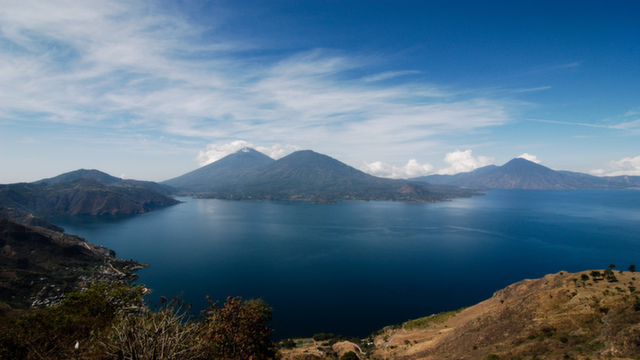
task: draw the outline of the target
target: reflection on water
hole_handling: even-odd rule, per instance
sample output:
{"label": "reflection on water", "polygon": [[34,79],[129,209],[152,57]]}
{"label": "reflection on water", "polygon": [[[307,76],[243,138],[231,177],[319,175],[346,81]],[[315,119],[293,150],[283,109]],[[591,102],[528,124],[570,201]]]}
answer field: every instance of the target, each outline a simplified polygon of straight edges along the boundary
{"label": "reflection on water", "polygon": [[140,271],[140,281],[154,289],[154,298],[181,294],[199,310],[206,306],[205,295],[223,301],[227,296],[262,297],[275,309],[273,325],[276,329],[276,337],[309,336],[322,331],[362,337],[384,326],[429,314],[470,305],[487,298],[496,290],[521,279],[538,277],[561,270],[576,271],[591,268],[602,268],[613,262],[625,269],[630,263],[640,263],[640,208],[640,192],[610,191],[573,192],[569,191],[493,191],[484,196],[434,204],[383,202],[347,202],[331,205],[322,205],[299,202],[241,202],[212,200],[182,199],[184,203],[144,214],[129,216],[79,216],[52,219],[72,233],[116,250],[118,256],[150,263],[151,267]]}

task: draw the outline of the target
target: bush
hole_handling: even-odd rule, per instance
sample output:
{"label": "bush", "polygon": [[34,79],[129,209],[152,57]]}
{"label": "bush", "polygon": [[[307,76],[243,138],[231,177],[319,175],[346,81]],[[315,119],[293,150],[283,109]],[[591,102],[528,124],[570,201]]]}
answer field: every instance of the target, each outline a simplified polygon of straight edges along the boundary
{"label": "bush", "polygon": [[312,336],[313,340],[318,342],[323,341],[329,340],[335,338],[335,335],[332,333],[319,333]]}
{"label": "bush", "polygon": [[437,324],[442,323],[446,321],[465,309],[463,308],[457,310],[446,312],[444,312],[429,316],[413,320],[409,320],[403,324],[403,327],[408,330],[413,329],[426,328],[433,324]]}
{"label": "bush", "polygon": [[9,338],[2,336],[1,350],[2,358],[18,358],[29,359],[33,358],[62,359],[97,358],[103,357],[104,349],[91,344],[102,343],[106,342],[111,328],[119,316],[127,312],[138,308],[142,299],[142,287],[117,284],[113,283],[94,283],[91,288],[83,292],[70,293],[64,301],[59,305],[38,310],[26,315],[15,321],[15,326],[11,329]]}
{"label": "bush", "polygon": [[195,359],[201,355],[201,345],[198,341],[199,324],[187,322],[187,312],[183,311],[178,298],[174,298],[171,302],[164,302],[158,312],[146,311],[140,315],[129,315],[113,327],[110,338],[109,349],[109,354],[118,359]]}
{"label": "bush", "polygon": [[341,360],[359,360],[359,358],[355,352],[351,351],[349,351],[341,356],[340,359]]}
{"label": "bush", "polygon": [[281,348],[286,349],[291,349],[296,347],[296,343],[294,340],[290,339],[285,339],[287,340],[283,340],[277,345]]}
{"label": "bush", "polygon": [[210,300],[210,309],[203,312],[206,317],[202,334],[205,340],[204,353],[209,358],[234,359],[274,359],[276,355],[275,344],[268,339],[273,330],[265,325],[271,320],[272,309],[262,300],[250,300],[243,302],[241,297],[228,297],[224,307],[219,307],[217,303]]}
{"label": "bush", "polygon": [[83,292],[72,293],[59,305],[37,310],[21,317],[0,316],[0,359],[226,359],[275,359],[276,348],[269,338],[272,331],[266,324],[271,320],[272,309],[261,300],[250,300],[243,302],[241,298],[229,297],[223,308],[212,302],[210,308],[203,312],[206,316],[203,322],[189,321],[188,314],[177,298],[169,302],[164,299],[159,310],[152,311],[142,305],[143,288],[139,286],[124,285],[112,283],[100,283]]}

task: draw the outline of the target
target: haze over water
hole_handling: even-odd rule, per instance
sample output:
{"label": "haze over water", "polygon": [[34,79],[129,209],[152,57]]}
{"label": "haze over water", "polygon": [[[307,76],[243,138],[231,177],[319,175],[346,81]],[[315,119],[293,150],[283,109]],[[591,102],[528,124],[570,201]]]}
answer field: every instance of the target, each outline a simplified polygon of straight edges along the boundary
{"label": "haze over water", "polygon": [[390,202],[343,202],[327,206],[302,202],[242,202],[181,198],[185,203],[144,214],[128,216],[72,216],[52,219],[71,233],[115,250],[119,257],[150,263],[151,267],[139,271],[139,281],[155,290],[150,300],[178,295],[193,305],[196,312],[207,307],[205,296],[224,302],[226,296],[261,297],[274,308],[275,339],[329,332],[353,336],[365,336],[378,329],[410,319],[471,305],[488,298],[497,290],[526,278],[536,278],[563,270],[574,271],[607,267],[611,263],[624,270],[632,263],[640,265],[640,191],[550,191],[494,190],[483,196],[433,204]]}

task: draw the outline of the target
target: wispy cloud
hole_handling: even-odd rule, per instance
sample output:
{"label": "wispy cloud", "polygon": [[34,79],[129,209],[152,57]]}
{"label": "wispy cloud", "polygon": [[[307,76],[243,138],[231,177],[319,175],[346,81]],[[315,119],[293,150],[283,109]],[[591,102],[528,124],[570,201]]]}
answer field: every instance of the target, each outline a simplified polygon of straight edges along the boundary
{"label": "wispy cloud", "polygon": [[[358,80],[344,75],[355,69],[366,72],[358,58],[325,50],[311,50],[285,57],[268,59],[249,56],[246,50],[259,47],[249,42],[231,42],[215,35],[215,26],[202,28],[181,18],[179,14],[169,14],[153,8],[153,3],[115,1],[87,2],[44,1],[25,0],[5,2],[0,17],[0,115],[4,121],[22,122],[36,120],[68,124],[84,127],[202,139],[212,146],[202,150],[198,160],[204,165],[218,156],[216,146],[222,147],[238,139],[267,148],[281,143],[280,154],[304,145],[327,153],[349,144],[361,159],[376,149],[402,144],[429,144],[436,135],[470,133],[478,129],[505,124],[511,120],[506,105],[503,101],[474,96],[466,91],[463,98],[432,84],[413,81],[388,83],[383,80],[415,74],[413,70],[379,71]],[[202,41],[204,30],[214,33]]]}
{"label": "wispy cloud", "polygon": [[552,88],[551,86],[541,86],[543,87],[528,88],[520,89],[516,89],[512,91],[515,93],[519,93],[534,92],[548,90]]}
{"label": "wispy cloud", "polygon": [[387,80],[407,75],[413,75],[421,73],[415,70],[407,70],[405,71],[391,71],[370,75],[363,78],[363,81],[370,82],[380,81]]}
{"label": "wispy cloud", "polygon": [[633,130],[637,131],[640,130],[640,119],[637,120],[629,121],[609,126],[609,127],[613,129],[626,130]]}
{"label": "wispy cloud", "polygon": [[536,119],[528,118],[527,121],[539,122],[557,124],[575,126],[607,129],[631,131],[635,132],[640,131],[640,119],[632,120],[623,120],[616,123],[586,123],[576,122],[562,121],[543,119]]}

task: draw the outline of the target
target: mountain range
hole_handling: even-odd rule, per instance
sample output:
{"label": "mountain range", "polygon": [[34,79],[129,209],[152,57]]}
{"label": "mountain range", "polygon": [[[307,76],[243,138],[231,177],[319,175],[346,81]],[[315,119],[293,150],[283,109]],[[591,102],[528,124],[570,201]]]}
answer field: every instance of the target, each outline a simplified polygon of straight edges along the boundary
{"label": "mountain range", "polygon": [[163,183],[176,188],[187,194],[197,193],[203,197],[225,199],[303,200],[318,202],[330,202],[340,200],[389,200],[434,202],[456,197],[473,195],[473,191],[458,189],[453,187],[414,183],[406,180],[398,180],[375,177],[358,170],[328,156],[309,150],[297,151],[276,161],[251,148],[245,148],[211,164]]}
{"label": "mountain range", "polygon": [[82,169],[31,183],[20,183],[4,185],[0,185],[0,216],[23,224],[48,228],[59,232],[60,228],[42,219],[49,216],[86,214],[95,215],[109,214],[140,213],[148,211],[155,207],[175,204],[179,202],[167,194],[176,192],[171,187],[151,182],[119,179],[97,170],[86,170]]}
{"label": "mountain range", "polygon": [[215,162],[183,175],[160,183],[117,178],[97,170],[77,170],[31,183],[0,185],[0,216],[26,225],[41,226],[60,232],[60,228],[40,218],[59,215],[87,214],[96,215],[146,212],[153,208],[178,203],[171,195],[187,195],[208,198],[243,200],[300,200],[316,202],[333,202],[341,200],[383,200],[433,202],[476,195],[478,190],[497,189],[569,190],[586,189],[640,189],[640,176],[599,177],[575,172],[557,171],[521,158],[516,158],[501,166],[493,165],[454,175],[432,175],[405,180],[374,177],[328,156],[309,150],[297,151],[277,161],[251,148],[244,148]]}
{"label": "mountain range", "polygon": [[492,165],[480,168],[470,172],[460,173],[453,175],[432,175],[409,179],[412,181],[446,185],[477,189],[518,189],[541,190],[584,190],[607,189],[640,189],[640,176],[599,177],[577,172],[557,171],[522,158],[515,158],[501,166]]}

